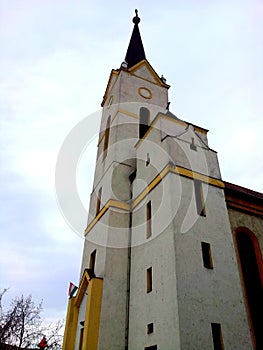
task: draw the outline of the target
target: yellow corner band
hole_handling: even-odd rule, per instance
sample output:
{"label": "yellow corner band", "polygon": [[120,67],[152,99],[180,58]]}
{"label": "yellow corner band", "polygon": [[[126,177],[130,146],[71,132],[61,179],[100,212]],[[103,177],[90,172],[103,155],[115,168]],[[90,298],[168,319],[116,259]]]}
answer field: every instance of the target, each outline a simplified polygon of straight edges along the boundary
{"label": "yellow corner band", "polygon": [[86,228],[84,235],[87,235],[96,223],[104,214],[107,210],[111,207],[117,208],[126,211],[133,210],[147,195],[151,191],[157,186],[168,173],[172,173],[192,179],[196,179],[213,186],[223,189],[225,186],[223,181],[219,179],[213,178],[203,174],[175,165],[167,164],[163,169],[151,182],[132,202],[130,206],[128,203],[117,200],[110,199]]}

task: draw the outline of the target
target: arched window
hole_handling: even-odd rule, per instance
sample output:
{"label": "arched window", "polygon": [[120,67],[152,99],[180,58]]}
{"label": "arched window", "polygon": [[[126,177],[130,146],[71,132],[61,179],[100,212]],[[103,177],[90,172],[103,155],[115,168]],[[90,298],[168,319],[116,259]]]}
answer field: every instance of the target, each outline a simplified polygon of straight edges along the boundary
{"label": "arched window", "polygon": [[147,131],[149,127],[149,125],[150,113],[148,109],[144,107],[141,107],[140,110],[139,128],[139,137],[140,139],[144,136]]}
{"label": "arched window", "polygon": [[109,134],[110,128],[111,116],[109,116],[107,120],[106,128],[104,138],[103,156],[103,160],[105,159],[107,154],[109,141]]}
{"label": "arched window", "polygon": [[255,235],[251,231],[246,228],[238,228],[236,231],[236,239],[239,257],[245,289],[245,292],[248,306],[256,344],[256,349],[263,349],[263,334],[262,330],[263,316],[263,296],[262,273],[262,257],[258,241]]}

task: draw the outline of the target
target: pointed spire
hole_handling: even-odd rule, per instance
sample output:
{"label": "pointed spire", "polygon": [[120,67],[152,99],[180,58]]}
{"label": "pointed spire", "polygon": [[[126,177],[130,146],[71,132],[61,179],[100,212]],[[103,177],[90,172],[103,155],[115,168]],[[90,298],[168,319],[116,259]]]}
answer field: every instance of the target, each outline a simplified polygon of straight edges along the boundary
{"label": "pointed spire", "polygon": [[135,12],[136,16],[133,19],[134,26],[129,45],[127,51],[126,55],[125,60],[127,63],[129,68],[140,62],[141,60],[146,59],[144,49],[141,38],[138,23],[139,25],[140,19],[138,16],[138,11],[136,8]]}

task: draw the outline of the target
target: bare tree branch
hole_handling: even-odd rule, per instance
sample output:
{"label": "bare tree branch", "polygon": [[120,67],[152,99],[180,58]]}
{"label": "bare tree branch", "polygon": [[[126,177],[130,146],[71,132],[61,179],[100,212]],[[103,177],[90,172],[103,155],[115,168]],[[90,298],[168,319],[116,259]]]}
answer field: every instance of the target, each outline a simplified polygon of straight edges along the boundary
{"label": "bare tree branch", "polygon": [[9,308],[6,312],[3,311],[2,304],[2,298],[8,289],[4,289],[0,294],[0,305],[1,309],[0,318],[0,350],[5,344],[16,346],[25,349],[36,348],[44,334],[47,338],[49,350],[57,350],[61,349],[62,339],[62,329],[64,325],[64,321],[59,321],[55,323],[47,325],[43,324],[42,320],[40,315],[43,309],[41,301],[37,306],[34,302],[31,295],[25,297],[22,295],[13,299]]}

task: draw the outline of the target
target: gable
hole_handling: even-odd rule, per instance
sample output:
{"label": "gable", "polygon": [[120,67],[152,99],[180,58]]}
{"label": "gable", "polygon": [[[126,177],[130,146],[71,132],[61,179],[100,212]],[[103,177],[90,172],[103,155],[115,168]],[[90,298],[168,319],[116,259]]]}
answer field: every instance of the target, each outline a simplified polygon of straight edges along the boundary
{"label": "gable", "polygon": [[154,70],[151,66],[147,60],[142,60],[142,61],[135,65],[129,69],[128,70],[130,73],[138,77],[159,85],[167,88],[171,87],[169,85],[165,84],[162,80]]}
{"label": "gable", "polygon": [[156,83],[157,82],[155,78],[151,73],[147,67],[146,66],[142,66],[140,67],[132,73],[135,75],[139,77],[141,77],[154,83]]}

